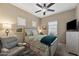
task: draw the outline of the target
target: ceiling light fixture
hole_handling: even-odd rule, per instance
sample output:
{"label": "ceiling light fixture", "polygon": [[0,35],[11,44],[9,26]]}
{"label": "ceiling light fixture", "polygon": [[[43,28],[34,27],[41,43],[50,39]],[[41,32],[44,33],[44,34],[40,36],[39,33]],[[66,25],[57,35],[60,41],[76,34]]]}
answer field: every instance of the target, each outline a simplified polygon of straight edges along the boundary
{"label": "ceiling light fixture", "polygon": [[51,3],[47,5],[46,4],[45,2],[43,5],[41,5],[37,3],[36,5],[41,8],[41,9],[35,12],[36,13],[41,12],[42,11],[44,16],[45,14],[46,16],[46,11],[49,11],[54,12],[56,10],[50,9],[49,9],[51,6],[55,4],[56,3]]}
{"label": "ceiling light fixture", "polygon": [[44,8],[43,7],[42,12],[46,12],[47,10],[48,9]]}

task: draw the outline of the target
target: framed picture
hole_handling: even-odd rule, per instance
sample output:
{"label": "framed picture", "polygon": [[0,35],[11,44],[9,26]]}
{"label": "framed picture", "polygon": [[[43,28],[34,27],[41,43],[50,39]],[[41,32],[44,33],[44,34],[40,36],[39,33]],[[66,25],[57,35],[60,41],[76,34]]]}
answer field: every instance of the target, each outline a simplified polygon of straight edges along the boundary
{"label": "framed picture", "polygon": [[15,31],[18,32],[22,32],[22,28],[19,28]]}

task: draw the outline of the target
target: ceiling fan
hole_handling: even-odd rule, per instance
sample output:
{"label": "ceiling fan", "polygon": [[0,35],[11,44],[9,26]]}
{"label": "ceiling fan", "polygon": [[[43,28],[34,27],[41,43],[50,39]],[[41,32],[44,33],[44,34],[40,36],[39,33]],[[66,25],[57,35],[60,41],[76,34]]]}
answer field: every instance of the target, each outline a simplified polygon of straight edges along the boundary
{"label": "ceiling fan", "polygon": [[42,9],[35,12],[36,13],[43,11],[43,15],[46,15],[46,11],[49,11],[54,12],[56,10],[50,9],[48,8],[55,4],[56,3],[50,3],[50,4],[46,6],[46,3],[43,4],[43,6],[37,3],[36,5]]}

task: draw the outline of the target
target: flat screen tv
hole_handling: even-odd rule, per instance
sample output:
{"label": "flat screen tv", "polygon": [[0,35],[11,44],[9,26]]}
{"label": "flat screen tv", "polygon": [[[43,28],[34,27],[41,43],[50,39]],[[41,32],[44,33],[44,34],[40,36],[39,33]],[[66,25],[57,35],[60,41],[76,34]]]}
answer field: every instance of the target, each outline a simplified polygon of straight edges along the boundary
{"label": "flat screen tv", "polygon": [[75,20],[77,19],[73,20],[67,23],[67,30],[76,30],[77,28],[77,20]]}

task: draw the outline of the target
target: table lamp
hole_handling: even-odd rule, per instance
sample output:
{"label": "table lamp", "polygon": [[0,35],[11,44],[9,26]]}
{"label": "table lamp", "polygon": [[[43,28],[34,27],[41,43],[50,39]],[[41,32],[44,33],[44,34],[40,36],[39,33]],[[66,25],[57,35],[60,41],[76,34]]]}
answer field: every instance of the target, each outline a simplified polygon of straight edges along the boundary
{"label": "table lamp", "polygon": [[2,25],[4,26],[3,27],[7,36],[8,36],[9,33],[11,28],[11,24],[6,23]]}
{"label": "table lamp", "polygon": [[39,34],[43,35],[41,34],[43,34],[42,29],[40,26],[38,29]]}

